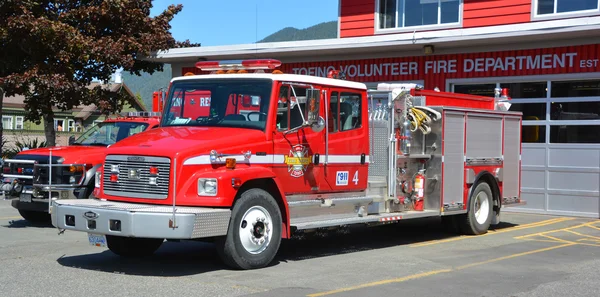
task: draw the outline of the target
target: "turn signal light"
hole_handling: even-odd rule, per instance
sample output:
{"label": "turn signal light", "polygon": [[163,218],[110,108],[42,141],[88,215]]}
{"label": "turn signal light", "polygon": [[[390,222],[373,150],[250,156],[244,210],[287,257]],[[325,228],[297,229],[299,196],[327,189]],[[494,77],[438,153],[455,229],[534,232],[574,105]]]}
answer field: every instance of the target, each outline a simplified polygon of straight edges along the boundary
{"label": "turn signal light", "polygon": [[234,169],[236,165],[236,159],[234,158],[226,158],[226,168],[230,169]]}
{"label": "turn signal light", "polygon": [[83,166],[70,166],[69,169],[70,172],[82,172],[83,170]]}

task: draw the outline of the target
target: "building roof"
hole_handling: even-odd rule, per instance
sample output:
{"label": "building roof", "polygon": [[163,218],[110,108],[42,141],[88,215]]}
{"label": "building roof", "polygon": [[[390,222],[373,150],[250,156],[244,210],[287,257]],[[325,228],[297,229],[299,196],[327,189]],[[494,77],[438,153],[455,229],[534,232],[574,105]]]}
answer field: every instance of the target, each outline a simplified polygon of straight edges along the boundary
{"label": "building roof", "polygon": [[[112,83],[107,84],[102,84],[102,87],[109,90],[113,92],[118,92],[122,87],[128,94],[128,95],[134,98],[135,108],[141,111],[147,111],[147,110],[143,103],[133,93],[124,83]],[[74,118],[81,118],[85,120],[99,108],[96,105],[92,104],[90,105],[80,105],[75,107],[71,110],[74,114]],[[9,97],[4,97],[3,103],[3,107],[10,108],[25,108],[25,98],[22,94]],[[93,82],[87,87],[91,89],[101,84],[98,82]],[[59,110],[57,107],[55,110]]]}
{"label": "building roof", "polygon": [[532,46],[551,40],[563,40],[567,43],[574,38],[587,38],[600,34],[600,16],[592,16],[568,19],[562,19],[516,24],[480,27],[437,30],[384,34],[376,34],[372,36],[262,43],[180,48],[175,48],[158,52],[145,60],[167,63],[191,63],[201,60],[228,60],[266,58],[277,58],[285,62],[299,62],[337,60],[343,59],[348,61],[352,56],[359,58],[366,56],[394,57],[423,55],[423,45],[436,45],[436,55],[439,49],[442,53],[471,52],[479,52],[485,47],[505,47],[509,49],[522,49],[526,42]]}

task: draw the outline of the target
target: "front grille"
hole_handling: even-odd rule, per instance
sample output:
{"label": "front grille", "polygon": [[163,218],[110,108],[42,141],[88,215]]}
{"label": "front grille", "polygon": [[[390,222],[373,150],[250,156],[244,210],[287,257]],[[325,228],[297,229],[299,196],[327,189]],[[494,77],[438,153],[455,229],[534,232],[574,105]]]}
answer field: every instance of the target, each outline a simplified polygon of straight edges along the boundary
{"label": "front grille", "polygon": [[[169,158],[125,155],[110,155],[106,157],[103,173],[103,177],[104,193],[109,195],[138,198],[159,199],[165,199],[168,197],[170,181],[170,167],[171,163]],[[112,175],[116,173],[111,173],[112,165],[119,165],[118,180],[115,182],[110,180]],[[158,167],[158,175],[150,175],[150,166]],[[150,184],[150,177],[157,177],[156,185]]]}
{"label": "front grille", "polygon": [[5,161],[2,169],[2,173],[4,177],[11,178],[18,178],[22,184],[31,186],[33,183],[34,165],[31,160],[26,160],[24,159],[22,160],[29,163],[23,163],[18,159],[10,159]]}

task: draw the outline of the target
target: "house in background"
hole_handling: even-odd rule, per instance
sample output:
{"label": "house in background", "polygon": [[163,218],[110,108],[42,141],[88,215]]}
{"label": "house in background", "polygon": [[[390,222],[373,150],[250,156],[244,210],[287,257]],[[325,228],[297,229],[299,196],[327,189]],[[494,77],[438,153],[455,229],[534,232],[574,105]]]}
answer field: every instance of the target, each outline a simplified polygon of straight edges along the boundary
{"label": "house in background", "polygon": [[[11,97],[4,97],[2,113],[3,134],[8,145],[18,140],[25,140],[29,141],[36,138],[39,142],[45,141],[44,126],[43,122],[39,124],[25,120],[26,111],[25,109],[24,96],[15,96]],[[105,120],[106,116],[102,114],[100,108],[95,105],[81,105],[67,111],[63,111],[57,108],[54,109],[55,118],[54,121],[54,126],[56,133],[56,145],[63,146],[68,144],[68,139],[72,134],[77,137],[90,127]],[[125,96],[133,98],[134,105],[125,104],[121,112],[140,111],[147,111],[141,99],[136,97],[128,87],[122,82],[117,83],[111,82],[102,86],[114,92],[123,92]],[[94,82],[88,88],[96,87],[99,83]]]}

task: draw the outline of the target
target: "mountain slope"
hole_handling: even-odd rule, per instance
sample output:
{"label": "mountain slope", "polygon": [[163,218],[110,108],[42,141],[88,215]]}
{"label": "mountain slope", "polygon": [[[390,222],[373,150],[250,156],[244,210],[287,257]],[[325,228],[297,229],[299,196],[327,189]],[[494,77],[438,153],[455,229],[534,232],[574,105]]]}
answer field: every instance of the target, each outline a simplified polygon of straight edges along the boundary
{"label": "mountain slope", "polygon": [[132,75],[127,72],[122,72],[122,80],[130,89],[135,94],[140,94],[141,97],[147,110],[152,110],[152,93],[162,88],[166,89],[172,77],[171,68],[171,64],[164,64],[164,68],[163,72],[156,72],[151,75],[147,73],[142,73],[141,77],[134,74]]}
{"label": "mountain slope", "polygon": [[293,41],[300,40],[311,40],[324,39],[337,38],[337,21],[331,21],[322,23],[303,29],[298,29],[290,27],[287,27],[276,32],[266,37],[257,43],[270,42]]}

